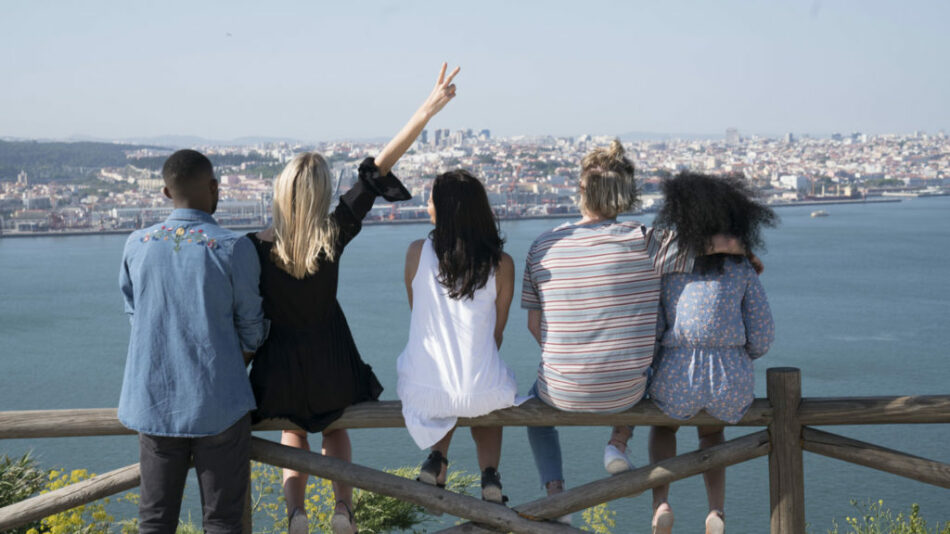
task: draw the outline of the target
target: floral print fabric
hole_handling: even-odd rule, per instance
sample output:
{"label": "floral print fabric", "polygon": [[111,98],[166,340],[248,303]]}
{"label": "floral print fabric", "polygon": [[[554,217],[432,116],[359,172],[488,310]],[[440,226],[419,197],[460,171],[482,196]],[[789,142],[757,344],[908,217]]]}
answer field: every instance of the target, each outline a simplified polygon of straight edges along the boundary
{"label": "floral print fabric", "polygon": [[705,408],[710,415],[729,423],[737,423],[753,401],[754,378],[752,360],[766,354],[774,339],[774,323],[764,290],[752,266],[744,259],[739,263],[726,259],[722,272],[713,271],[704,274],[695,269],[693,273],[664,275],[657,328],[660,347],[653,366],[654,373],[649,392],[654,401],[669,417],[686,420]]}

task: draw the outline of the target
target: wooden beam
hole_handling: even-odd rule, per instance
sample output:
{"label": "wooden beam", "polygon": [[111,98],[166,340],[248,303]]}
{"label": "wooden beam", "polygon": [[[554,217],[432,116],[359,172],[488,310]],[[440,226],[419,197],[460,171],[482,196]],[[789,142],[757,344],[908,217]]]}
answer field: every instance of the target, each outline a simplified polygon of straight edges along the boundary
{"label": "wooden beam", "polygon": [[[633,495],[654,487],[666,484],[716,468],[725,467],[768,454],[769,446],[767,431],[760,431],[708,448],[684,454],[644,467],[572,488],[557,494],[516,506],[514,510],[524,517],[546,519],[556,518],[568,513],[577,512],[598,504]],[[439,532],[456,534],[468,532],[483,532],[475,525],[463,524]]]}
{"label": "wooden beam", "polygon": [[[651,402],[647,400],[622,413],[590,413],[564,412],[543,404],[538,399],[532,399],[517,407],[500,410],[478,418],[459,418],[458,426],[572,426],[663,425],[674,424],[692,426],[722,423],[703,412],[690,420],[680,421],[668,418]],[[95,409],[15,411],[0,412],[0,439],[39,438],[135,434],[117,421],[115,408]],[[326,429],[392,428],[404,426],[400,402],[395,401],[361,403],[347,408],[342,416]],[[771,409],[766,399],[757,399],[738,426],[765,426],[771,419]],[[299,429],[287,420],[266,420],[254,426],[254,431]]]}
{"label": "wooden beam", "polygon": [[773,407],[773,419],[768,431],[770,436],[771,448],[769,455],[769,469],[771,516],[770,515],[771,534],[801,534],[805,532],[804,486],[803,459],[801,441],[801,424],[798,418],[798,411],[801,400],[801,381],[800,370],[793,368],[772,368],[767,370],[767,395]]}
{"label": "wooden beam", "polygon": [[902,424],[950,423],[950,395],[930,395],[925,396],[854,397],[834,398],[811,398],[803,399],[799,409],[799,418],[802,425],[879,424],[897,423]]}
{"label": "wooden beam", "polygon": [[803,447],[806,451],[872,468],[937,486],[950,489],[950,465],[878,446],[812,428],[803,428]]}
{"label": "wooden beam", "polygon": [[734,439],[712,447],[680,455],[651,465],[585,484],[551,496],[515,507],[518,512],[529,517],[554,518],[619,498],[634,495],[654,487],[667,484],[716,468],[729,466],[767,454],[769,449],[768,436],[764,430]]}
{"label": "wooden beam", "polygon": [[135,464],[99,475],[83,481],[0,508],[0,531],[15,528],[43,518],[138,486],[140,482],[139,464]]}
{"label": "wooden beam", "polygon": [[561,533],[577,533],[581,531],[568,526],[549,522],[541,523],[525,519],[509,508],[471,497],[446,491],[439,488],[348,462],[257,438],[252,438],[251,458],[265,463],[308,473],[323,478],[331,479],[459,517],[476,521],[504,531],[530,534]]}
{"label": "wooden beam", "polygon": [[136,433],[122,426],[116,418],[117,409],[112,408],[104,409],[40,410],[0,412],[0,439],[93,436],[131,434]]}

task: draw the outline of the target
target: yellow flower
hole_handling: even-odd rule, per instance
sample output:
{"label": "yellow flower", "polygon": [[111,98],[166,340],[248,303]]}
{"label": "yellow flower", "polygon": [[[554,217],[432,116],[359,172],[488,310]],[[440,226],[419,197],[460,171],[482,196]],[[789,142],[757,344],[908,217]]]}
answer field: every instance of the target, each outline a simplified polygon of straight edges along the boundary
{"label": "yellow flower", "polygon": [[176,236],[180,237],[185,234],[185,230],[183,227],[179,227],[176,231],[175,234]]}

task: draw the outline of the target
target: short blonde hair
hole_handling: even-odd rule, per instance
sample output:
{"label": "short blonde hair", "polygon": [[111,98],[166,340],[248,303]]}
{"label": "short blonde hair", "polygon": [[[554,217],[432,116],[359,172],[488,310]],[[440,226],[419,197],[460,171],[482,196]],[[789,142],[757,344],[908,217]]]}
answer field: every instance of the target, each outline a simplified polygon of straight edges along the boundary
{"label": "short blonde hair", "polygon": [[634,177],[635,170],[633,164],[625,155],[624,149],[619,140],[615,139],[608,148],[597,148],[583,158],[580,182],[580,192],[578,205],[582,212],[607,218],[613,218],[635,206],[638,201],[638,193]]}
{"label": "short blonde hair", "polygon": [[275,237],[272,255],[277,265],[298,280],[317,272],[321,255],[331,262],[335,257],[335,244],[338,234],[338,227],[329,215],[333,192],[333,185],[329,167],[325,159],[316,152],[300,153],[286,166],[276,180],[274,186],[273,213],[273,225]]}

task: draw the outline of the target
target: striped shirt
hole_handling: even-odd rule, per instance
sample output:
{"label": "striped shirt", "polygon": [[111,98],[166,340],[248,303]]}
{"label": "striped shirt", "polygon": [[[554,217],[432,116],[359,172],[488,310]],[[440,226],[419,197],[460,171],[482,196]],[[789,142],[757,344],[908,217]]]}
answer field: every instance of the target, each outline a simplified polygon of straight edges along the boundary
{"label": "striped shirt", "polygon": [[522,295],[522,308],[541,310],[541,362],[538,370],[537,393],[544,402],[565,411],[616,412],[630,408],[642,398],[646,384],[645,373],[653,359],[661,274],[692,271],[693,259],[678,251],[672,233],[645,227],[638,222],[609,220],[590,224],[564,224],[539,236],[533,243],[527,256]]}

